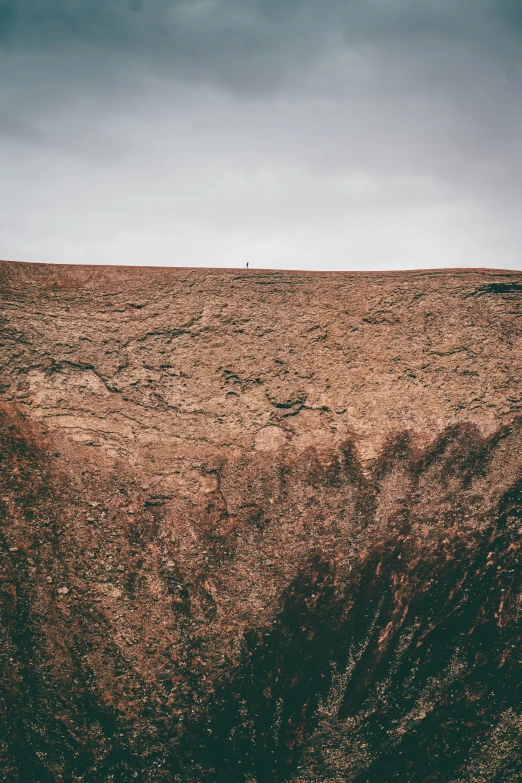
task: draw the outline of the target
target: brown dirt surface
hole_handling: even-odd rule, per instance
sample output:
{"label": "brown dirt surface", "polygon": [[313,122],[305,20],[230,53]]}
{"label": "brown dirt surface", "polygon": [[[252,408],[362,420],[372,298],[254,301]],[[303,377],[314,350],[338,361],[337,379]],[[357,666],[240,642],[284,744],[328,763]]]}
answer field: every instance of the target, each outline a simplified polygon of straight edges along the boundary
{"label": "brown dirt surface", "polygon": [[60,266],[0,262],[0,777],[8,783],[114,782],[175,783],[516,783],[522,775],[521,567],[522,519],[522,274],[490,270],[354,273]]}

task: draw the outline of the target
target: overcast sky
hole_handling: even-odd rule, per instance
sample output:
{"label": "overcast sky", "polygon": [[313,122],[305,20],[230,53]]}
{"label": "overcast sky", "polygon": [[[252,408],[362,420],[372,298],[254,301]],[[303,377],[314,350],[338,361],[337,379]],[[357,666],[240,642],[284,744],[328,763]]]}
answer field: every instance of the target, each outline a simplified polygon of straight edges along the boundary
{"label": "overcast sky", "polygon": [[350,269],[483,266],[522,268],[522,0],[0,0],[0,258],[48,262],[224,266]]}

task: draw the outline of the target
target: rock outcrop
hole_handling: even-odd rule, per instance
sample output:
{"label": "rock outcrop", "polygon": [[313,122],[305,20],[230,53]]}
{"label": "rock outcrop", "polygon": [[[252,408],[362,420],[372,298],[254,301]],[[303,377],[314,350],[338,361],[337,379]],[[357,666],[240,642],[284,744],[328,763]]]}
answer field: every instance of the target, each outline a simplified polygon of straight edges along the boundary
{"label": "rock outcrop", "polygon": [[0,722],[0,773],[8,783],[163,781],[175,783],[341,783],[514,783],[520,779],[522,760],[522,569],[522,274],[474,270],[350,274],[30,265],[1,262],[0,267]]}

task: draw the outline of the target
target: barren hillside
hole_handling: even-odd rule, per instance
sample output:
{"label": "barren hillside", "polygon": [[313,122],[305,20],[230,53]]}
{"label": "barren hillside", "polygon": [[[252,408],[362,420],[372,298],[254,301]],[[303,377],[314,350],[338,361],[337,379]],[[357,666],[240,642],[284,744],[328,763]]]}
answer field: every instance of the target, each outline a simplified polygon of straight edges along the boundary
{"label": "barren hillside", "polygon": [[387,273],[325,273],[56,266],[0,262],[0,666],[0,772],[8,783],[116,782],[301,783],[516,783],[522,772],[521,570],[522,514],[522,273],[464,270]]}

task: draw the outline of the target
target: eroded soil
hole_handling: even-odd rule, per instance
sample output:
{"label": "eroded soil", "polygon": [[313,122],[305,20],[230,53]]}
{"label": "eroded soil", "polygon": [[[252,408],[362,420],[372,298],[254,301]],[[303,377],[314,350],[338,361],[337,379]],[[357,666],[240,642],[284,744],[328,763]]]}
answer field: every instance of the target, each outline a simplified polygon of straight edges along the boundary
{"label": "eroded soil", "polygon": [[8,783],[138,781],[209,782],[510,783],[520,780],[522,755],[521,666],[522,421],[520,413],[522,275],[476,271],[354,275],[35,266],[0,264],[1,321],[0,510],[1,701],[0,770]]}

